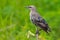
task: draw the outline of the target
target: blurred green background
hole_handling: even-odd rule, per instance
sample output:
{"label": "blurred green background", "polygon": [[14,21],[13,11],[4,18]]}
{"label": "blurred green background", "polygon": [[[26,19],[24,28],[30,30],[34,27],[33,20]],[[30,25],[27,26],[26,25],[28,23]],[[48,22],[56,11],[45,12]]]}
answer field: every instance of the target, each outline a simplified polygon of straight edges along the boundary
{"label": "blurred green background", "polygon": [[41,36],[41,39],[44,40],[60,40],[60,0],[0,0],[0,40],[36,40],[36,38],[32,36],[28,39],[27,36],[27,34],[29,30],[33,33],[35,34],[36,29],[35,25],[34,25],[30,22],[29,13],[30,12],[29,9],[26,9],[25,6],[31,5],[35,5],[37,9],[37,10],[40,14],[41,15],[42,15],[45,20],[46,20],[50,27],[52,31],[50,34],[51,35],[47,35],[44,31],[41,31],[39,36]]}

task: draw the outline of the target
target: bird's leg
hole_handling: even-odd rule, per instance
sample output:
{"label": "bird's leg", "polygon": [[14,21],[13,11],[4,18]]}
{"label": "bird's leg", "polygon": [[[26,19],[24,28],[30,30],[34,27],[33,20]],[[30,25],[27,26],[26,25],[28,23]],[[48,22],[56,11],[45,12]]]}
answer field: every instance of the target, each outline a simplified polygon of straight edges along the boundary
{"label": "bird's leg", "polygon": [[40,30],[38,26],[36,29],[36,38],[37,40],[41,40],[41,38],[39,38],[39,33],[41,32],[38,32],[42,30],[41,29]]}
{"label": "bird's leg", "polygon": [[39,34],[36,30],[36,39],[38,40],[39,39],[38,36]]}
{"label": "bird's leg", "polygon": [[39,31],[37,27],[36,32],[36,39],[39,40]]}

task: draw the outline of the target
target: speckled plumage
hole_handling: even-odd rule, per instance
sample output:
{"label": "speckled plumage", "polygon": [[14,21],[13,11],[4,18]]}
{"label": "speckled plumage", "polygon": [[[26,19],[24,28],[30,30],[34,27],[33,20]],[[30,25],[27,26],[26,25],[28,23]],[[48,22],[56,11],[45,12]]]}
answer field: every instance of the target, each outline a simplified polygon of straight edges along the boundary
{"label": "speckled plumage", "polygon": [[45,20],[40,16],[42,15],[39,15],[39,14],[36,10],[35,6],[29,6],[30,12],[30,19],[32,22],[34,24],[39,27],[43,30],[48,33],[50,30],[49,26],[48,25]]}

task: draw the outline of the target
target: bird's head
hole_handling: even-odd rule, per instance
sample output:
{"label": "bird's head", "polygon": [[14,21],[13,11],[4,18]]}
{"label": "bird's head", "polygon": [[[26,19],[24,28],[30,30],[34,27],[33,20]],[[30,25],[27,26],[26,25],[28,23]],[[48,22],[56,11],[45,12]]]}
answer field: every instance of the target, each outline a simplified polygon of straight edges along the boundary
{"label": "bird's head", "polygon": [[28,8],[32,11],[35,11],[36,10],[35,6],[31,5],[26,7]]}

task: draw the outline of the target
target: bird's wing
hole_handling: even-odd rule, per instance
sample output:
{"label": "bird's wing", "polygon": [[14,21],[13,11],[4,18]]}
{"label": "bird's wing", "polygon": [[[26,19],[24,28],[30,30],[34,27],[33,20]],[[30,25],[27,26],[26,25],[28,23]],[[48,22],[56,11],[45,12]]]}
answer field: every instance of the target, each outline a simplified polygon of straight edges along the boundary
{"label": "bird's wing", "polygon": [[33,22],[42,26],[42,27],[46,27],[47,25],[46,21],[37,13],[33,14],[32,18]]}
{"label": "bird's wing", "polygon": [[39,18],[38,16],[38,20],[36,20],[38,24],[39,24],[43,27],[46,27],[48,25],[44,19],[43,18]]}
{"label": "bird's wing", "polygon": [[40,27],[46,32],[48,33],[50,30],[50,28],[49,28],[47,23],[46,22],[43,18],[39,18],[39,20],[36,20],[36,24]]}
{"label": "bird's wing", "polygon": [[47,25],[48,25],[44,19],[40,19],[39,23],[38,21],[37,23],[38,23],[43,27],[47,27]]}

